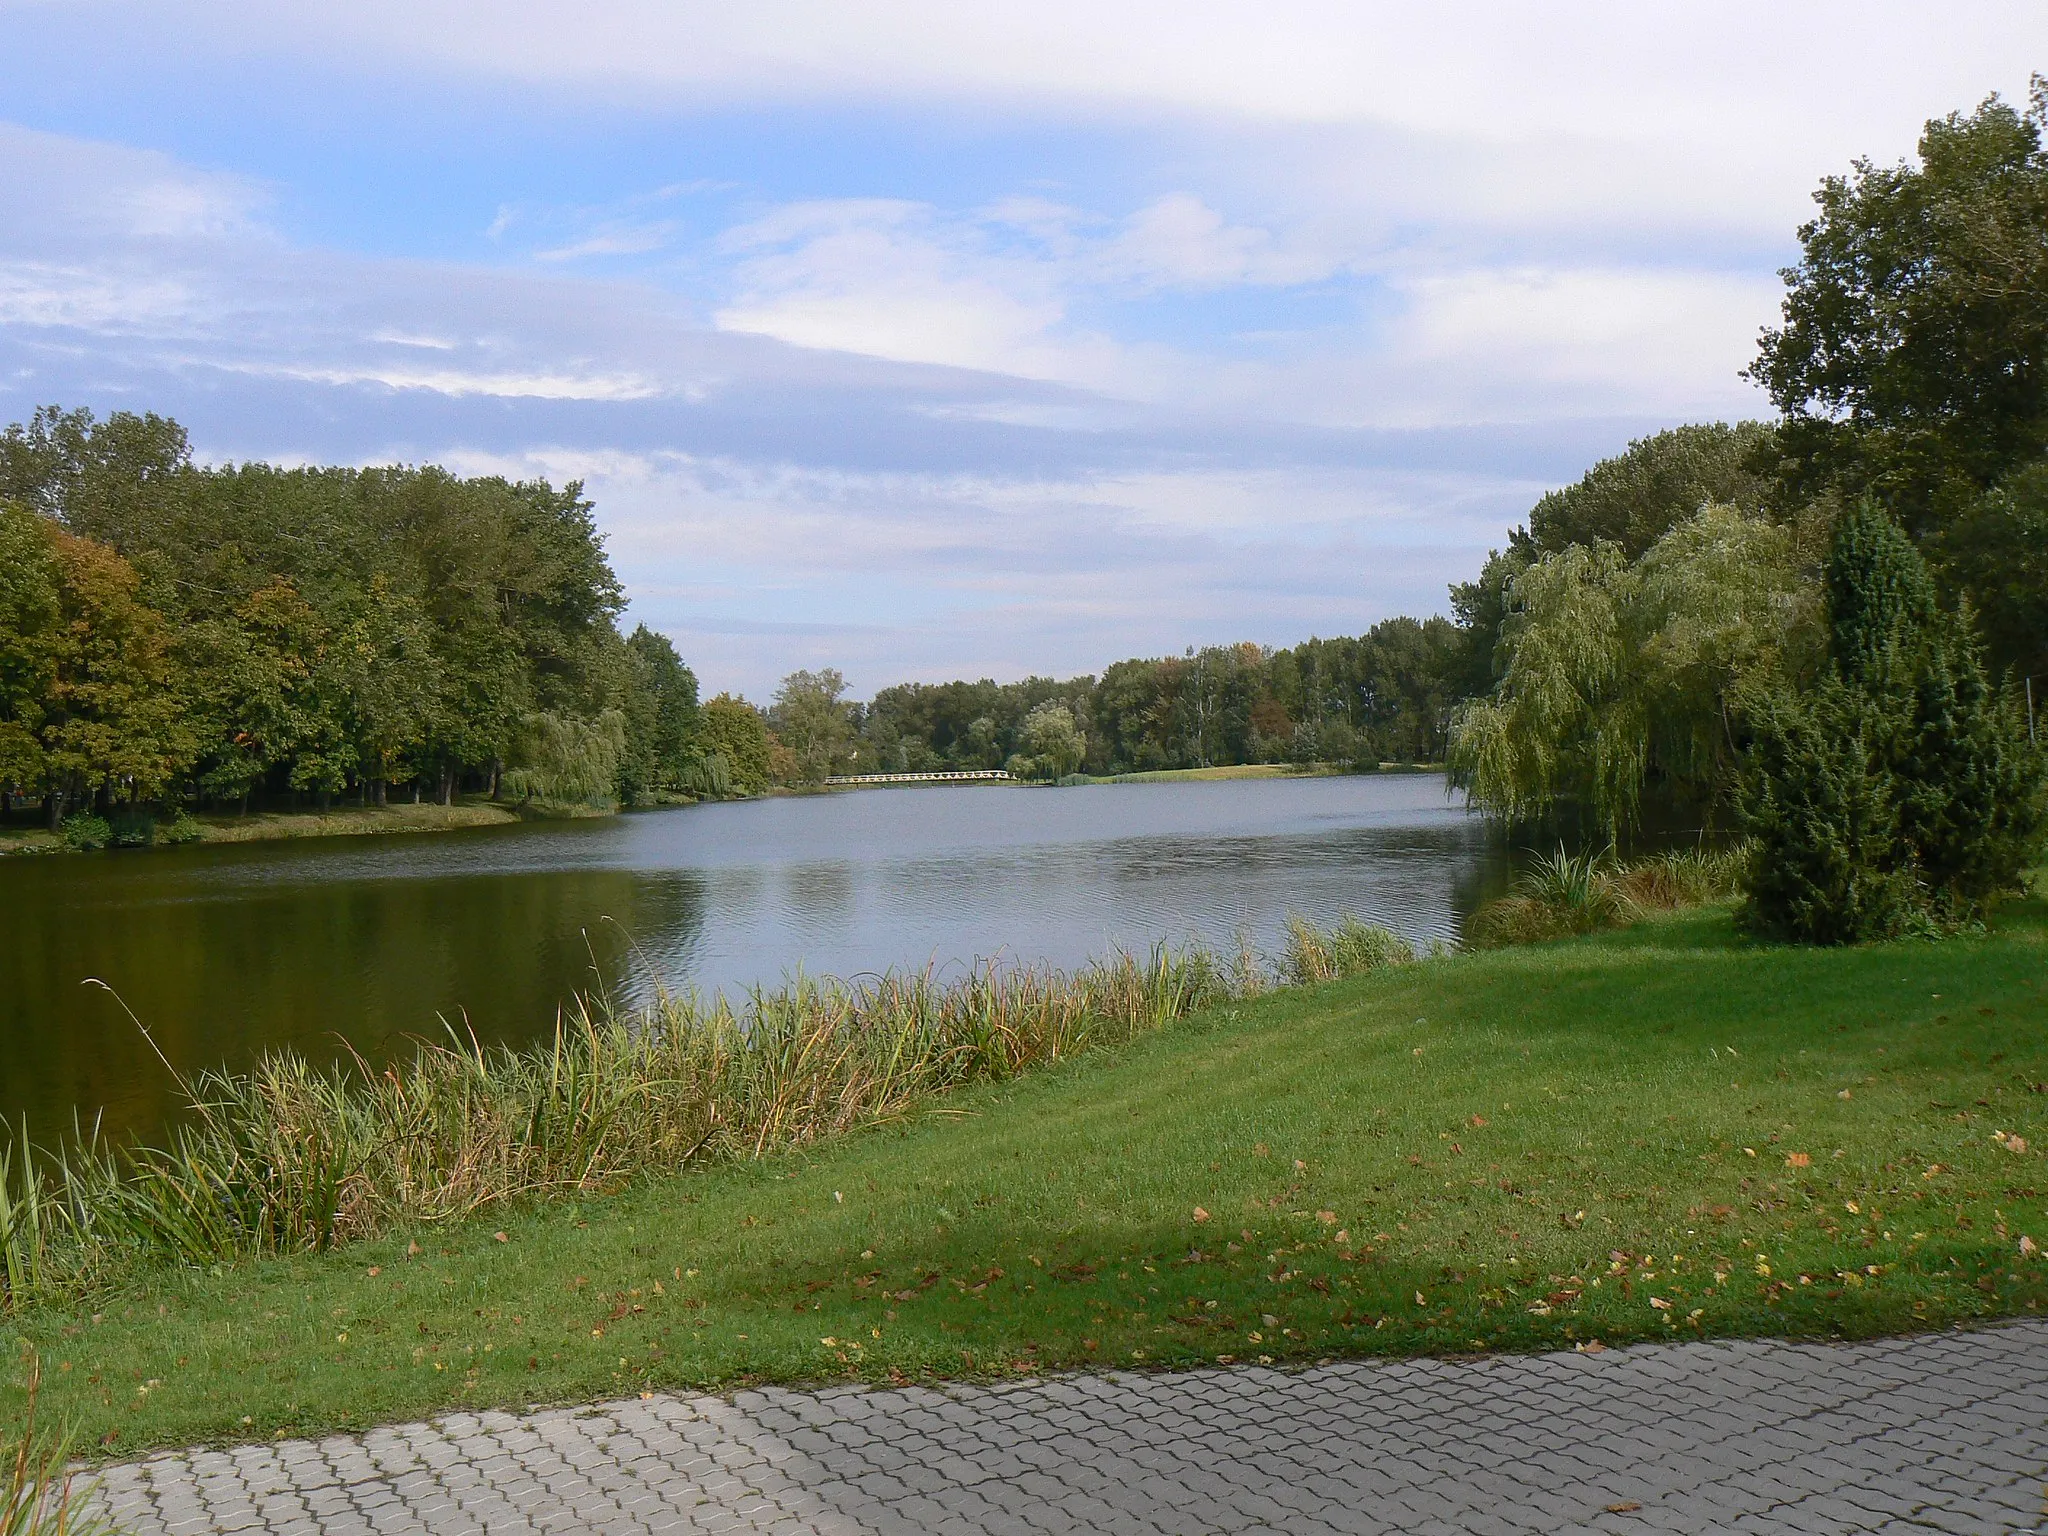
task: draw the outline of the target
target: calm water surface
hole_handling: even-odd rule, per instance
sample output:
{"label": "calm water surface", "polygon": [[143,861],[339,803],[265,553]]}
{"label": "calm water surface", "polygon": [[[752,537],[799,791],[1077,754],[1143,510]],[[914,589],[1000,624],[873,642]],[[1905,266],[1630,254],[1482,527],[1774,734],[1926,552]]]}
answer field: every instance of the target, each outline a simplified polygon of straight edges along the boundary
{"label": "calm water surface", "polygon": [[632,999],[660,984],[709,990],[778,979],[794,965],[842,976],[894,966],[957,966],[990,956],[1070,965],[1109,949],[1198,936],[1225,943],[1241,928],[1270,951],[1290,910],[1327,920],[1349,911],[1420,940],[1455,937],[1461,918],[1506,882],[1506,857],[1437,777],[1416,775],[1022,790],[996,786],[923,787],[771,800],[437,834],[238,845],[0,861],[0,1111],[48,1134],[100,1108],[113,1128],[154,1129],[173,1108],[166,1075],[120,1004],[130,1007],[180,1069],[246,1064],[263,1050],[288,1045],[324,1060],[349,1045],[375,1061],[463,1017],[484,1039],[525,1039],[551,1028],[558,1002],[599,982]]}

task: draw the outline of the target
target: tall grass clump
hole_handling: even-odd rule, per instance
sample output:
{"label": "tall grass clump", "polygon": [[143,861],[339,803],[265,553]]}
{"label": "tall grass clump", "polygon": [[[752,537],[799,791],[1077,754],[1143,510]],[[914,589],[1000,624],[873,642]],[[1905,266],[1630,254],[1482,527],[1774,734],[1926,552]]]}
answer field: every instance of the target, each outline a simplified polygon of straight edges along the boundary
{"label": "tall grass clump", "polygon": [[1314,985],[1358,975],[1388,966],[1413,962],[1417,958],[1411,945],[1388,929],[1367,924],[1350,915],[1344,915],[1332,929],[1326,931],[1298,915],[1289,914],[1286,924],[1286,945],[1280,964],[1284,984],[1298,986]]}
{"label": "tall grass clump", "polygon": [[71,1464],[71,1444],[67,1434],[47,1432],[37,1423],[37,1406],[41,1383],[41,1360],[33,1349],[23,1348],[27,1367],[25,1409],[22,1422],[12,1428],[0,1423],[0,1536],[113,1536],[114,1528],[96,1508],[94,1483],[80,1479]]}
{"label": "tall grass clump", "polygon": [[1562,848],[1539,858],[1517,880],[1511,894],[1481,907],[1468,924],[1467,940],[1478,947],[1495,947],[1575,936],[1627,925],[1654,911],[1673,910],[1736,898],[1750,853],[1745,845],[1716,851],[1702,847],[1668,851],[1623,864],[1609,851],[1572,854]]}

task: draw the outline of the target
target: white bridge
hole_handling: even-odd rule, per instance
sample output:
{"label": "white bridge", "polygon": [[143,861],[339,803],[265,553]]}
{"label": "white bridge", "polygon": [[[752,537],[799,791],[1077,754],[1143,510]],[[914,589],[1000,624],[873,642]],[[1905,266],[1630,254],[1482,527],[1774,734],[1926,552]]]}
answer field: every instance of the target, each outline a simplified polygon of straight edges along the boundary
{"label": "white bridge", "polygon": [[975,781],[990,782],[1014,782],[1012,775],[1003,770],[987,769],[960,771],[829,776],[822,782],[829,787]]}

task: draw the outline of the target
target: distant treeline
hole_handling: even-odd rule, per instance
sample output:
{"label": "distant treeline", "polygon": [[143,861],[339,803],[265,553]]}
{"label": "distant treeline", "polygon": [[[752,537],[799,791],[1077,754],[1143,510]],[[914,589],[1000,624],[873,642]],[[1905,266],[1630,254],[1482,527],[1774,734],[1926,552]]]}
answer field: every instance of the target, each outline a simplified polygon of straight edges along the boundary
{"label": "distant treeline", "polygon": [[[1097,677],[896,685],[854,712],[849,746],[879,772],[1001,767],[1015,759],[1044,757],[1046,705],[1064,708],[1080,742],[1079,758],[1068,770],[1098,774],[1248,763],[1317,762],[1376,765],[1382,760],[1433,761],[1442,759],[1449,708],[1458,699],[1465,644],[1457,628],[1444,618],[1385,620],[1359,638],[1314,639],[1277,651],[1250,643],[1210,647],[1176,656],[1119,660]],[[1043,765],[1031,760],[1024,771],[1037,774]]]}

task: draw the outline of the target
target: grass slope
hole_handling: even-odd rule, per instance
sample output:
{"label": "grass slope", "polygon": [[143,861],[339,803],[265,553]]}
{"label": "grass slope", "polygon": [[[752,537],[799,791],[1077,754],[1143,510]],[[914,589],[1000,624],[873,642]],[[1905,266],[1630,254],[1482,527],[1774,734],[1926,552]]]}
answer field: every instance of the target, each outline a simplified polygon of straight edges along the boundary
{"label": "grass slope", "polygon": [[2048,1243],[2048,912],[2036,901],[1984,938],[1828,952],[1744,947],[1723,910],[1697,913],[1602,938],[1455,957],[1219,1010],[1125,1050],[952,1099],[934,1114],[785,1159],[649,1183],[622,1194],[225,1272],[169,1274],[85,1317],[32,1313],[15,1321],[51,1361],[45,1403],[111,1450],[362,1425],[451,1409],[778,1381],[996,1374],[1063,1367],[1533,1348],[1697,1334],[1871,1334],[2030,1312],[2048,1300],[2048,1270],[2021,1242]]}

